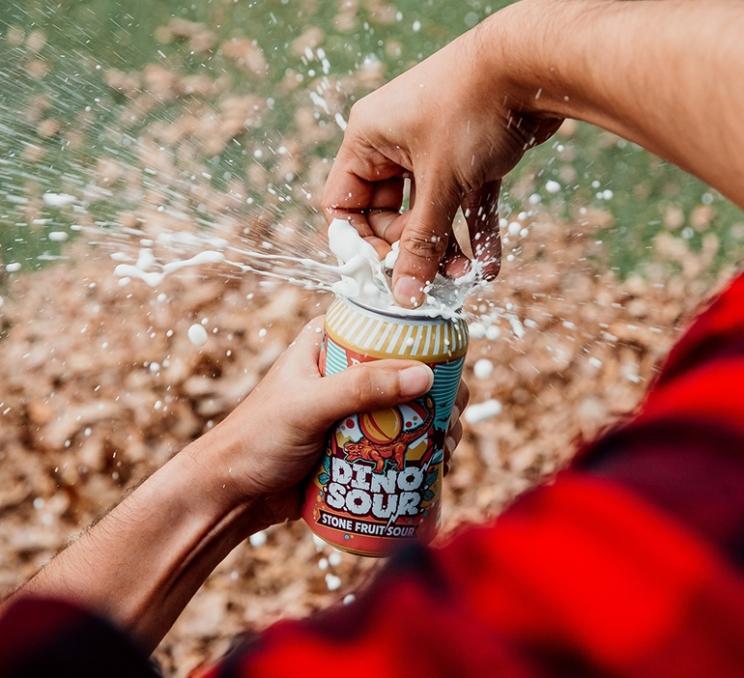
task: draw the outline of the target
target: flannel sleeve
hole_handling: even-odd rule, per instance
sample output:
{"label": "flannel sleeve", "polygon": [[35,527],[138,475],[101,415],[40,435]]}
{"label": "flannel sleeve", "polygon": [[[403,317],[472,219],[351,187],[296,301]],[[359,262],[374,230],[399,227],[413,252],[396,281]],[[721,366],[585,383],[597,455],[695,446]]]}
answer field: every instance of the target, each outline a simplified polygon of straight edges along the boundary
{"label": "flannel sleeve", "polygon": [[475,676],[614,675],[739,676],[744,665],[744,588],[741,577],[744,525],[744,275],[699,317],[671,354],[638,415],[590,445],[556,481],[526,494],[491,525],[464,529],[442,548],[412,547],[397,555],[358,601],[305,620],[281,622],[236,649],[208,674],[215,677],[297,675],[354,676]]}

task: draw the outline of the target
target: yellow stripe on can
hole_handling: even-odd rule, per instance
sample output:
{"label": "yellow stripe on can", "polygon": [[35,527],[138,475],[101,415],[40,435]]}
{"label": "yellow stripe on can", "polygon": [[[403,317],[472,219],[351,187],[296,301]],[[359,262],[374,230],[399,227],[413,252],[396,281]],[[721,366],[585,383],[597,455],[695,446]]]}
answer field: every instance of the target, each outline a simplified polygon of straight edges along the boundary
{"label": "yellow stripe on can", "polygon": [[463,318],[451,318],[398,315],[392,312],[374,311],[347,299],[337,298],[326,313],[326,331],[333,340],[360,354],[381,358],[395,357],[413,359],[434,363],[459,358],[466,353],[468,341],[467,324]]}

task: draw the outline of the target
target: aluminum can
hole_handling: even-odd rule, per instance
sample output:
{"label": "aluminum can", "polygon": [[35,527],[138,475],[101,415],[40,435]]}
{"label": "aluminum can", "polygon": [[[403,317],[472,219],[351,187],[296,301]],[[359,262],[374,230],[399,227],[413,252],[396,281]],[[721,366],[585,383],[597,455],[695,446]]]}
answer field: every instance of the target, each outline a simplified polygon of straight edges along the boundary
{"label": "aluminum can", "polygon": [[437,532],[439,522],[445,439],[461,376],[468,344],[467,323],[461,318],[427,317],[374,309],[338,296],[327,311],[319,367],[324,376],[338,373],[357,363],[390,358],[419,360],[428,364],[434,371],[433,387],[428,394],[409,403],[385,410],[353,414],[340,421],[330,430],[321,462],[309,482],[302,516],[314,533],[333,546],[358,555],[383,557],[405,541],[429,542]]}

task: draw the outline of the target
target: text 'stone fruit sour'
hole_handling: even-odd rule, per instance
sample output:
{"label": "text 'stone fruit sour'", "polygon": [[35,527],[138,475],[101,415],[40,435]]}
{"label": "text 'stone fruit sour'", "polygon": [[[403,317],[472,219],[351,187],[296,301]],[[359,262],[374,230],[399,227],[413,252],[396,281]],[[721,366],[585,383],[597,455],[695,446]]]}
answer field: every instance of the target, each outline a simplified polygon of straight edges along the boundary
{"label": "text 'stone fruit sour'", "polygon": [[336,547],[360,555],[385,556],[405,540],[431,541],[438,528],[445,439],[460,380],[468,344],[467,324],[462,318],[405,314],[403,309],[379,311],[339,295],[326,313],[325,332],[320,358],[320,370],[323,375],[332,375],[360,362],[389,358],[414,359],[427,363],[434,371],[433,387],[425,396],[403,405],[375,412],[354,414],[338,422],[330,431],[322,459],[308,487],[303,517],[315,534]]}

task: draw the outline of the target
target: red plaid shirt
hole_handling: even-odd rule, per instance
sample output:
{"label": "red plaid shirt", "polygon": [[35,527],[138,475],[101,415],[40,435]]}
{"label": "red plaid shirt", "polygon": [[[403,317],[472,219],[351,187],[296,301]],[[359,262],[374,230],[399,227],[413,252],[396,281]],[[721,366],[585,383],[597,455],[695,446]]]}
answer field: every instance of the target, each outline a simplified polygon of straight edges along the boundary
{"label": "red plaid shirt", "polygon": [[[638,417],[589,446],[555,482],[529,492],[490,525],[465,529],[442,548],[410,547],[394,557],[378,579],[356,602],[301,621],[281,622],[240,645],[217,666],[204,673],[211,678],[234,676],[322,675],[327,676],[578,676],[601,675],[646,676],[744,676],[744,281],[744,274],[702,315],[675,348]],[[0,625],[0,666],[15,667],[15,675],[29,675],[43,656],[75,675],[148,675],[150,669],[122,634],[84,612],[50,601],[19,602]],[[95,634],[105,652],[92,651],[87,634]],[[28,623],[31,614],[48,620],[43,626]]]}

